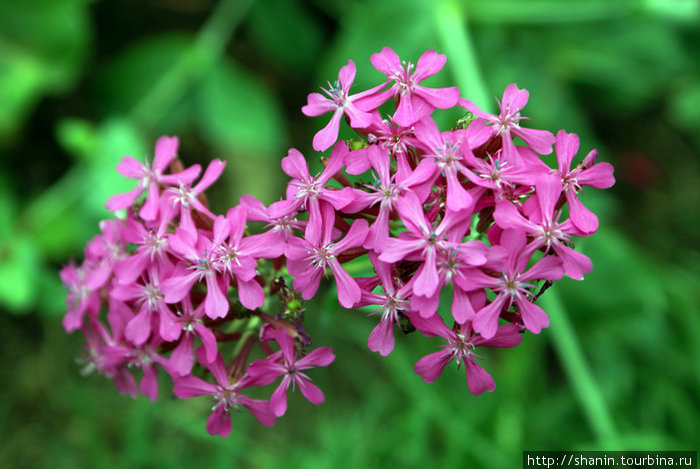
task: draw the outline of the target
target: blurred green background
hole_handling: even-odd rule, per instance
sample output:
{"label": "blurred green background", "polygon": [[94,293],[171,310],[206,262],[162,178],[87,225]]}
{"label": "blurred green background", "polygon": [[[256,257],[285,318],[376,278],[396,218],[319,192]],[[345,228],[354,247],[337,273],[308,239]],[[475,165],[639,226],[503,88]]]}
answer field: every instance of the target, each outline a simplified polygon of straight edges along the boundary
{"label": "blurred green background", "polygon": [[[700,210],[700,4],[695,0],[532,0],[472,1],[179,0],[0,0],[0,387],[0,468],[319,467],[521,467],[521,450],[605,449],[694,450],[700,446]],[[484,365],[498,383],[495,393],[474,397],[468,393],[463,371],[451,367],[431,386],[411,371],[414,363],[441,341],[413,336],[402,337],[388,359],[367,351],[366,339],[375,322],[361,312],[338,310],[331,291],[308,306],[307,327],[317,345],[332,345],[338,357],[332,367],[313,371],[313,379],[326,392],[327,402],[317,408],[293,394],[288,414],[272,428],[263,428],[247,412],[234,416],[234,431],[228,439],[207,436],[204,426],[209,409],[206,400],[173,401],[164,383],[158,403],[121,396],[107,378],[80,375],[81,336],[63,333],[64,293],[57,270],[71,259],[81,259],[83,246],[96,232],[108,195],[133,186],[113,170],[123,154],[149,156],[158,135],[179,135],[181,158],[188,164],[222,158],[229,163],[223,177],[211,190],[212,206],[221,213],[248,192],[268,203],[279,197],[286,181],[278,163],[291,145],[315,161],[310,139],[328,119],[302,116],[306,95],[337,76],[338,69],[352,58],[358,67],[355,90],[373,86],[384,77],[370,66],[369,57],[386,45],[413,62],[427,48],[448,54],[447,68],[431,81],[433,86],[460,85],[463,95],[492,110],[508,82],[531,91],[525,113],[535,128],[574,131],[581,136],[581,155],[593,147],[616,168],[617,184],[609,191],[586,190],[583,201],[601,217],[600,232],[579,244],[596,266],[583,283],[565,280],[541,298],[553,324],[538,336],[528,334],[519,348],[488,353]],[[456,116],[442,113],[444,123]]]}

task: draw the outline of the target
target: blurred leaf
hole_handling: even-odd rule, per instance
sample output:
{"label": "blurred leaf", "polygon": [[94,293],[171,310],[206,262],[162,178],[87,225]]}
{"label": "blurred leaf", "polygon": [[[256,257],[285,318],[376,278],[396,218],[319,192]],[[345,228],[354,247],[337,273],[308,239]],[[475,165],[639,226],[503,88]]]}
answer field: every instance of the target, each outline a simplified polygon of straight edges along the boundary
{"label": "blurred leaf", "polygon": [[197,123],[201,126],[201,130],[213,143],[232,148],[255,151],[260,150],[271,156],[280,150],[281,144],[285,139],[285,127],[282,121],[282,112],[270,91],[266,88],[252,75],[232,62],[228,61],[218,65],[204,79],[198,91]]}
{"label": "blurred leaf", "polygon": [[[98,84],[98,103],[105,114],[109,115],[120,114],[126,115],[135,108],[167,71],[181,62],[191,50],[195,40],[191,35],[179,33],[169,33],[142,39],[129,48],[102,70]],[[151,112],[158,115],[158,119],[151,119],[157,121],[171,132],[179,130],[190,119],[190,111],[182,103],[183,96],[169,96],[171,100],[180,105],[163,108],[151,109]]]}
{"label": "blurred leaf", "polygon": [[[124,120],[110,120],[93,130],[87,125],[74,123],[59,125],[59,135],[63,134],[60,141],[70,149],[71,142],[65,134],[72,132],[80,133],[86,144],[72,149],[79,152],[80,164],[74,167],[56,183],[34,200],[22,215],[39,248],[50,257],[64,258],[66,250],[79,253],[83,244],[98,230],[96,223],[103,218],[114,217],[103,205],[111,195],[128,191],[134,187],[135,181],[125,178],[116,171],[116,167],[123,155],[128,154],[142,161],[147,154],[150,159],[152,150],[147,152],[139,133],[132,123]],[[78,126],[71,131],[65,130],[72,125]]]}
{"label": "blurred leaf", "polygon": [[554,48],[551,58],[551,71],[571,81],[587,84],[599,90],[597,97],[605,106],[628,112],[639,110],[651,100],[664,95],[669,86],[687,66],[687,61],[678,38],[672,29],[661,23],[642,19],[637,19],[619,23],[613,28],[603,28],[592,36],[588,28],[575,27],[557,31],[559,41],[551,40]]}
{"label": "blurred leaf", "polygon": [[21,2],[1,0],[0,5],[0,96],[0,135],[5,135],[17,128],[43,94],[63,91],[70,86],[78,75],[81,63],[85,55],[90,34],[87,11],[87,2],[83,0],[64,1],[40,0]]}
{"label": "blurred leaf", "polygon": [[670,102],[669,117],[678,127],[687,131],[696,136],[697,136],[697,129],[700,128],[700,80],[694,79],[681,88],[671,97]]}
{"label": "blurred leaf", "polygon": [[90,122],[76,118],[67,118],[59,121],[56,131],[58,143],[69,153],[80,160],[88,159],[96,152],[99,147],[99,139],[94,125]]}
{"label": "blurred leaf", "polygon": [[[248,23],[253,38],[256,44],[267,57],[270,62],[278,63],[290,68],[297,68],[311,66],[315,63],[322,45],[323,38],[319,23],[309,10],[300,4],[298,0],[267,0],[263,2],[257,2],[250,13]],[[282,38],[294,38],[294,40],[286,40]]]}
{"label": "blurred leaf", "polygon": [[39,271],[39,256],[36,248],[30,240],[17,236],[10,240],[0,241],[0,304],[7,306],[11,312],[26,312],[34,303],[38,296],[35,282]]}
{"label": "blurred leaf", "polygon": [[474,22],[495,23],[517,23],[526,24],[572,22],[579,22],[623,17],[631,13],[634,2],[630,0],[571,0],[564,2],[557,0],[499,0],[487,2],[476,0],[467,0],[466,5],[467,14]]}
{"label": "blurred leaf", "polygon": [[688,23],[700,20],[700,3],[696,0],[645,0],[641,2],[643,11],[647,13],[661,17],[670,20],[684,23]]}

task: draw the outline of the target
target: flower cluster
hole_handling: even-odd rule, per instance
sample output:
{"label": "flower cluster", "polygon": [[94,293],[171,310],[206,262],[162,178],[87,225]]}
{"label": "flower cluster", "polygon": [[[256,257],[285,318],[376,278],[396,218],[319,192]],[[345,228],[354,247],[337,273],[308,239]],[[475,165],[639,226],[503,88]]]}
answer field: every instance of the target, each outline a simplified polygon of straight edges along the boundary
{"label": "flower cluster", "polygon": [[[284,199],[267,206],[247,194],[223,216],[210,212],[203,193],[222,173],[225,163],[214,159],[199,180],[200,166],[184,169],[176,157],[177,138],[164,136],[157,142],[152,166],[126,156],[117,168],[122,175],[139,180],[134,190],[108,199],[107,208],[126,214],[101,225],[102,233],[87,245],[82,266],[67,265],[60,274],[69,291],[64,326],[69,331],[81,329],[87,338],[88,364],[115,380],[119,389],[132,395],[138,392],[132,369],[141,368],[140,392],[156,400],[158,369],[170,376],[176,397],[208,396],[215,402],[206,430],[223,436],[231,432],[230,410],[248,409],[266,426],[286,412],[288,387],[297,388],[311,403],[322,403],[325,397],[305,373],[310,368],[329,365],[335,357],[328,346],[309,350],[312,341],[303,327],[303,301],[315,296],[325,275],[334,278],[339,304],[346,308],[366,307],[378,320],[368,339],[368,348],[386,357],[394,349],[396,330],[443,339],[442,349],[419,359],[414,369],[427,383],[436,380],[450,361],[464,366],[468,388],[475,396],[496,386],[479,361],[482,347],[516,347],[525,331],[538,333],[549,325],[549,318],[535,301],[552,282],[566,276],[579,280],[593,268],[589,258],[573,249],[574,238],[593,235],[599,220],[578,198],[583,186],[606,188],[614,185],[613,168],[609,163],[597,163],[595,149],[574,165],[579,137],[561,130],[557,134],[521,126],[529,92],[511,84],[505,89],[498,114],[489,114],[461,96],[459,88],[428,88],[420,83],[444,68],[446,56],[427,50],[415,64],[404,62],[388,47],[370,57],[372,65],[387,78],[371,89],[350,95],[356,72],[352,60],[340,69],[338,80],[322,93],[311,93],[302,112],[310,117],[333,113],[329,123],[312,139],[315,151],[331,150],[321,172],[313,176],[302,153],[292,148],[281,162],[282,170],[291,178]],[[435,110],[459,107],[465,115],[452,129],[441,131],[432,117]],[[252,399],[251,388],[268,386],[281,378],[268,400]],[[347,142],[338,140],[342,116],[357,137]],[[369,275],[353,277],[346,265],[351,260]],[[446,291],[451,293],[451,303],[441,306]],[[265,226],[253,235],[248,225]]]}

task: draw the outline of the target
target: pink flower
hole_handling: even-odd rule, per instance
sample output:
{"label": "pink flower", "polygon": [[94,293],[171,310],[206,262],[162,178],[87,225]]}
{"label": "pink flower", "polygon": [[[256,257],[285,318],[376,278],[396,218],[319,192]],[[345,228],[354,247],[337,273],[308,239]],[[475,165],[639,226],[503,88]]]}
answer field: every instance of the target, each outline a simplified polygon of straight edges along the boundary
{"label": "pink flower", "polygon": [[447,211],[445,216],[437,227],[433,228],[427,219],[420,202],[413,192],[408,192],[397,201],[398,212],[408,231],[401,233],[398,238],[388,238],[382,247],[379,259],[384,262],[393,263],[405,259],[422,261],[422,263],[415,275],[416,279],[413,288],[414,293],[421,296],[432,297],[441,286],[440,279],[437,272],[437,252],[449,247],[451,243],[447,238],[448,231],[454,230],[461,231],[463,237],[471,220],[465,216],[464,211]]}
{"label": "pink flower", "polygon": [[168,360],[163,357],[157,352],[158,348],[163,342],[159,336],[154,335],[148,343],[136,346],[126,343],[105,346],[102,350],[105,365],[113,367],[121,367],[140,368],[143,373],[139,386],[140,393],[148,397],[153,402],[157,401],[158,389],[157,369],[154,365],[158,364],[169,373],[169,365]]}
{"label": "pink flower", "polygon": [[493,132],[494,136],[502,137],[504,158],[517,164],[521,162],[512,139],[513,135],[523,139],[535,152],[545,155],[551,153],[554,142],[554,135],[548,131],[524,128],[520,126],[520,120],[525,119],[520,112],[528,102],[529,94],[527,90],[518,88],[515,84],[511,83],[506,87],[502,100],[499,104],[500,112],[498,116],[484,112],[471,101],[464,99],[459,99],[459,106],[463,107],[479,117],[493,124]]}
{"label": "pink flower", "polygon": [[156,142],[154,159],[152,168],[147,159],[143,164],[130,156],[124,156],[117,169],[122,175],[129,178],[138,179],[138,185],[130,192],[112,196],[106,203],[107,210],[114,211],[129,208],[147,188],[148,194],[145,203],[138,213],[143,220],[155,220],[158,215],[159,205],[159,184],[178,184],[182,183],[189,184],[196,178],[200,170],[199,165],[195,165],[180,173],[171,175],[164,175],[163,173],[171,162],[175,158],[178,146],[178,138],[163,136]]}
{"label": "pink flower", "polygon": [[246,226],[247,209],[243,206],[237,206],[228,210],[226,217],[217,217],[214,224],[214,240],[208,249],[215,268],[227,278],[235,279],[240,301],[243,306],[252,310],[262,306],[264,302],[264,293],[260,284],[255,280],[257,263],[259,258],[274,258],[279,256],[284,252],[285,246],[279,243],[272,244],[266,243],[267,239],[264,235],[243,236]]}
{"label": "pink flower", "polygon": [[423,377],[424,381],[428,383],[435,381],[450,362],[456,361],[458,365],[464,364],[469,391],[475,395],[479,395],[486,391],[492,392],[495,388],[495,384],[491,376],[476,362],[475,358],[483,358],[475,354],[475,349],[479,347],[489,347],[512,348],[521,343],[522,339],[519,326],[511,324],[500,326],[491,339],[486,339],[474,332],[470,322],[455,325],[453,329],[448,329],[440,316],[436,315],[428,319],[415,315],[410,315],[411,321],[416,328],[427,337],[440,336],[448,342],[441,351],[435,352],[420,359],[414,367],[414,371]]}
{"label": "pink flower", "polygon": [[172,187],[168,189],[168,201],[175,208],[179,207],[180,211],[180,228],[188,232],[195,237],[197,233],[192,217],[191,210],[194,209],[199,212],[212,219],[216,216],[197,198],[217,180],[225,168],[226,162],[215,158],[208,166],[199,182],[193,188],[191,185],[193,178],[185,180],[178,180],[178,188]]}
{"label": "pink flower", "polygon": [[369,93],[374,92],[377,88],[366,91],[357,95],[348,95],[355,77],[356,69],[353,61],[349,60],[347,64],[340,69],[338,80],[332,84],[328,83],[328,89],[322,89],[327,97],[317,93],[308,94],[308,104],[302,107],[302,112],[308,116],[318,116],[332,111],[333,115],[329,123],[313,137],[313,148],[317,151],[324,151],[331,147],[337,140],[341,116],[345,113],[350,119],[351,126],[355,128],[365,128],[372,122],[372,116],[355,105],[354,101]]}
{"label": "pink flower", "polygon": [[527,266],[530,256],[523,253],[526,243],[526,237],[523,232],[514,230],[505,230],[500,237],[500,244],[505,249],[507,256],[503,263],[496,269],[500,270],[501,276],[497,278],[484,275],[480,276],[475,275],[457,280],[465,290],[487,287],[493,290],[497,295],[495,299],[477,312],[472,324],[475,331],[479,332],[484,338],[489,339],[495,336],[498,326],[498,319],[502,310],[509,308],[512,304],[516,305],[526,328],[536,334],[549,325],[549,317],[541,308],[528,300],[534,294],[529,290],[536,285],[527,282],[540,279],[551,280],[559,280],[563,275],[561,262],[557,257],[549,256],[544,257],[537,262],[528,270]]}
{"label": "pink flower", "polygon": [[392,266],[379,260],[375,252],[370,252],[369,257],[379,277],[383,291],[379,293],[368,292],[363,289],[362,298],[358,306],[376,305],[381,307],[369,315],[380,314],[380,322],[371,332],[368,339],[368,348],[374,352],[379,352],[381,356],[386,356],[392,352],[395,344],[393,331],[395,324],[399,325],[400,315],[407,315],[410,296],[412,289],[411,282],[402,286],[396,286],[392,275]]}
{"label": "pink flower", "polygon": [[295,210],[301,207],[305,208],[309,213],[309,221],[306,226],[305,237],[314,244],[320,237],[321,221],[321,204],[327,203],[337,210],[341,210],[353,201],[353,193],[351,187],[340,190],[325,187],[326,183],[337,173],[342,169],[345,157],[348,153],[347,147],[342,141],[333,147],[328,164],[319,176],[311,177],[306,161],[302,154],[294,149],[290,149],[287,156],[282,159],[282,170],[293,179],[289,182],[286,192],[287,198],[291,203],[288,209]]}
{"label": "pink flower", "polygon": [[256,360],[248,366],[247,374],[261,383],[270,383],[280,376],[284,377],[270,398],[270,407],[275,417],[280,417],[285,414],[287,407],[287,393],[290,386],[294,389],[297,385],[305,398],[317,405],[324,402],[325,398],[322,391],[312,383],[310,379],[303,371],[315,367],[326,367],[336,358],[330,347],[321,347],[314,350],[302,358],[298,358],[294,342],[285,330],[276,329],[271,335],[282,349],[263,360]]}
{"label": "pink flower", "polygon": [[558,169],[554,172],[560,176],[563,186],[564,194],[568,203],[571,220],[576,227],[588,234],[595,232],[598,227],[598,218],[578,200],[577,193],[581,191],[581,186],[588,186],[601,189],[610,188],[615,182],[612,165],[605,162],[594,164],[597,156],[597,151],[593,150],[585,157],[583,162],[571,169],[571,163],[579,148],[579,139],[577,135],[560,130],[556,136],[555,148],[558,161]]}
{"label": "pink flower", "polygon": [[322,210],[323,227],[321,238],[313,243],[305,239],[294,238],[290,239],[287,254],[288,260],[287,264],[289,272],[295,277],[293,284],[294,288],[300,291],[304,299],[310,299],[317,291],[322,277],[328,268],[332,271],[337,287],[339,303],[346,308],[350,308],[361,300],[361,291],[355,280],[344,270],[338,260],[338,256],[346,250],[362,246],[368,230],[367,220],[359,219],[354,222],[344,238],[336,242],[332,242],[334,227],[335,213],[330,205],[323,205]]}
{"label": "pink flower", "polygon": [[197,351],[198,361],[206,366],[216,380],[217,384],[208,383],[194,376],[178,377],[173,378],[174,385],[173,392],[178,398],[190,398],[205,395],[210,396],[215,403],[206,425],[208,433],[225,437],[229,435],[231,430],[231,411],[238,411],[241,406],[247,409],[264,425],[269,426],[274,425],[275,417],[270,410],[268,402],[253,399],[241,393],[244,388],[260,385],[259,381],[246,376],[232,383],[226,371],[225,363],[220,355],[212,362],[207,362],[205,356],[206,352],[201,346]]}
{"label": "pink flower", "polygon": [[204,364],[213,362],[217,358],[218,354],[216,338],[211,330],[203,324],[204,310],[204,303],[202,303],[194,310],[188,295],[181,302],[182,307],[174,320],[175,325],[179,328],[183,337],[180,341],[178,346],[173,350],[169,360],[171,371],[180,376],[185,376],[191,373],[194,363],[194,353],[193,344],[195,335],[201,339],[205,352],[199,357],[204,360]]}
{"label": "pink flower", "polygon": [[60,277],[63,283],[69,289],[66,299],[66,314],[63,318],[63,327],[68,333],[80,328],[83,321],[83,317],[86,312],[91,316],[95,316],[99,313],[100,305],[100,297],[99,290],[92,289],[86,283],[86,272],[83,266],[77,267],[72,263],[63,267],[60,272]]}
{"label": "pink flower", "polygon": [[212,241],[202,236],[196,242],[189,232],[181,228],[177,228],[176,232],[168,237],[169,244],[173,252],[186,260],[190,265],[186,267],[181,263],[171,276],[162,282],[161,289],[166,303],[177,303],[189,294],[194,284],[202,280],[206,281],[207,291],[205,299],[205,311],[207,316],[213,319],[225,317],[229,309],[229,303],[225,296],[228,289],[228,284],[225,279],[220,276],[211,253]]}
{"label": "pink flower", "polygon": [[458,177],[467,171],[462,156],[462,147],[469,144],[461,140],[465,138],[464,132],[440,132],[435,122],[428,117],[415,124],[415,134],[419,145],[426,153],[423,157],[432,163],[433,171],[445,177],[447,188],[447,209],[456,210],[470,209],[474,202],[473,198],[463,186]]}
{"label": "pink flower", "polygon": [[547,254],[552,249],[561,260],[564,271],[569,277],[578,280],[582,280],[584,274],[592,270],[592,262],[587,256],[574,250],[565,244],[570,240],[571,235],[585,235],[573,224],[572,219],[568,219],[563,222],[559,222],[560,212],[556,211],[556,205],[562,190],[562,184],[560,179],[550,174],[541,177],[536,184],[536,198],[528,201],[525,207],[531,207],[529,214],[529,220],[525,218],[512,203],[506,200],[501,200],[497,203],[494,218],[500,227],[507,229],[521,230],[533,238],[525,250],[529,256],[539,248],[544,247]]}
{"label": "pink flower", "polygon": [[390,48],[384,47],[380,53],[373,54],[370,59],[373,66],[388,77],[394,83],[389,89],[372,96],[366,98],[358,104],[366,108],[374,109],[392,97],[399,98],[399,103],[392,121],[403,127],[408,127],[432,113],[435,108],[447,109],[455,105],[459,98],[459,89],[455,87],[432,89],[417,84],[425,79],[437,73],[444,67],[446,60],[445,54],[438,54],[433,50],[426,51],[419,59],[413,72],[413,63],[402,62],[397,54]]}
{"label": "pink flower", "polygon": [[[168,255],[168,245],[166,233],[172,220],[168,213],[168,206],[166,206],[165,213],[161,211],[161,218],[156,229],[148,229],[135,219],[132,213],[128,214],[122,235],[124,240],[129,243],[138,245],[136,251],[130,256],[123,259],[115,266],[114,271],[120,283],[127,284],[136,280],[149,265],[155,264],[162,271],[171,269],[173,265]],[[174,212],[171,208],[169,212]]]}

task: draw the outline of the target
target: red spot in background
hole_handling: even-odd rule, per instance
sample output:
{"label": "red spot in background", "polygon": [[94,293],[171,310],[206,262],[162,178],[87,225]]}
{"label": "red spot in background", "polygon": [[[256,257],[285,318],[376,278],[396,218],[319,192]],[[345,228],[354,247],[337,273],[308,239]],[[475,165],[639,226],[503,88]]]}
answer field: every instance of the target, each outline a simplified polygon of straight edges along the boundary
{"label": "red spot in background", "polygon": [[622,154],[616,167],[616,177],[620,178],[627,184],[638,187],[646,187],[656,184],[662,174],[662,169],[657,160],[648,154],[640,151],[629,151]]}

